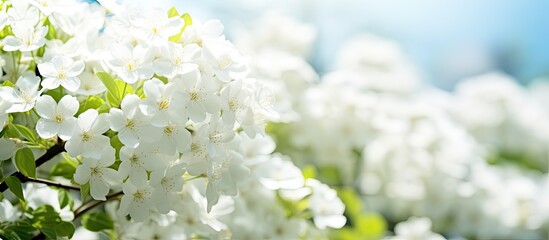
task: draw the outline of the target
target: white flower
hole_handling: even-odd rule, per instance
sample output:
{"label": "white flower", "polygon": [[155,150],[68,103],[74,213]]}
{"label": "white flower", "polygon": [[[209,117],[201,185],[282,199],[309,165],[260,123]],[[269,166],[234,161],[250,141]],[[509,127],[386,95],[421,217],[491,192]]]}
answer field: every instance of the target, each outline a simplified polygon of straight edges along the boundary
{"label": "white flower", "polygon": [[311,210],[313,214],[313,220],[316,227],[320,229],[324,229],[327,227],[336,228],[340,228],[344,226],[346,222],[346,218],[343,215],[345,209],[345,205],[343,203],[338,197],[336,191],[332,189],[326,185],[314,179],[307,179],[306,184],[307,186],[311,187],[313,192],[309,200]]}
{"label": "white flower", "polygon": [[124,97],[121,104],[121,109],[111,108],[108,117],[110,128],[118,133],[118,137],[124,145],[134,148],[138,146],[142,141],[149,142],[159,141],[161,134],[161,129],[150,124],[150,117],[145,116],[141,111],[139,107],[140,100],[138,96],[133,94],[129,94]]}
{"label": "white flower", "polygon": [[254,101],[251,98],[252,95],[250,89],[243,87],[243,84],[241,80],[235,80],[227,85],[221,92],[221,97],[223,100],[224,107],[223,118],[228,119],[229,122],[235,122],[233,121],[243,122],[250,107],[250,101]]}
{"label": "white flower", "polygon": [[32,183],[30,182],[25,184],[24,192],[23,193],[25,197],[26,203],[29,208],[36,209],[41,206],[48,205],[52,206],[59,215],[63,221],[70,221],[74,220],[74,214],[71,210],[69,205],[61,209],[58,196],[59,192],[58,190],[54,189],[47,185],[38,183]]}
{"label": "white flower", "polygon": [[224,27],[219,20],[213,19],[215,20],[209,20],[202,24],[198,22],[193,21],[193,25],[186,27],[186,28],[181,37],[180,42],[187,44],[193,43],[202,46],[204,40],[223,40],[224,38],[223,33]]}
{"label": "white flower", "polygon": [[303,175],[300,169],[292,163],[289,159],[279,155],[274,155],[273,157],[259,165],[254,169],[254,173],[258,176],[261,183],[267,188],[273,190],[283,189],[292,190],[298,189],[303,187],[305,182]]}
{"label": "white flower", "polygon": [[90,195],[97,200],[105,200],[110,188],[109,186],[114,184],[120,181],[117,172],[113,169],[109,168],[115,161],[115,149],[109,146],[99,151],[100,158],[84,158],[81,165],[77,167],[74,177],[75,182],[82,185],[89,182],[90,186]]}
{"label": "white flower", "polygon": [[[1,95],[0,98],[0,129],[2,129],[6,123],[8,116],[7,110],[11,107],[12,104],[8,101],[3,99]],[[4,92],[0,90],[0,93]]]}
{"label": "white flower", "polygon": [[77,121],[77,126],[72,137],[67,142],[65,146],[68,154],[72,156],[76,156],[82,154],[84,157],[99,158],[103,149],[109,145],[110,140],[107,136],[101,135],[109,129],[107,118],[107,114],[100,114],[94,109],[89,109],[79,115]]}
{"label": "white flower", "polygon": [[174,80],[179,85],[177,88],[183,93],[181,105],[185,106],[186,109],[191,120],[195,122],[202,122],[206,117],[206,113],[213,114],[220,111],[221,106],[219,96],[216,95],[216,87],[214,83],[214,79],[203,77],[202,78],[199,70],[195,70],[185,74]]}
{"label": "white flower", "polygon": [[210,156],[208,153],[208,140],[203,137],[197,137],[194,135],[191,142],[190,147],[183,153],[182,158],[186,162],[187,166],[187,171],[192,175],[198,175],[206,173],[208,165],[210,161]]}
{"label": "white flower", "polygon": [[155,44],[161,44],[167,41],[169,37],[178,34],[181,30],[184,23],[180,16],[168,17],[164,11],[153,10],[149,12],[144,14],[137,11],[130,13],[130,23],[135,26],[135,35],[140,37]]}
{"label": "white flower", "polygon": [[62,13],[62,10],[67,10],[68,12],[68,9],[62,9],[63,5],[60,3],[65,3],[66,5],[66,2],[72,3],[71,1],[53,0],[27,0],[29,4],[30,4],[38,8],[41,12],[47,16],[51,15],[53,13]]}
{"label": "white flower", "polygon": [[434,240],[441,240],[446,239],[438,234],[432,232],[431,229],[432,224],[430,218],[424,218],[410,217],[407,221],[398,223],[395,227],[395,235],[396,233],[395,239],[407,239],[414,240],[412,239]]}
{"label": "white flower", "polygon": [[33,51],[39,48],[44,45],[46,41],[45,37],[48,31],[48,28],[44,26],[39,27],[35,30],[34,26],[26,23],[12,25],[12,30],[15,36],[8,36],[3,39],[3,51],[17,51],[26,52]]}
{"label": "white flower", "polygon": [[135,221],[144,221],[149,216],[149,212],[152,206],[152,193],[153,189],[147,184],[138,186],[136,186],[128,181],[126,181],[122,186],[124,194],[121,200],[120,207],[118,212],[122,215],[126,215],[129,213],[130,217]]}
{"label": "white flower", "polygon": [[196,133],[197,137],[207,139],[205,142],[207,145],[208,154],[212,157],[216,157],[217,154],[223,150],[225,145],[235,138],[236,135],[231,125],[223,122],[218,113],[211,116],[208,124],[203,124],[199,126]]}
{"label": "white flower", "polygon": [[206,190],[207,206],[207,211],[210,212],[213,206],[218,203],[221,193],[232,196],[237,195],[237,183],[242,180],[248,177],[251,170],[242,164],[242,156],[232,150],[224,156],[214,159],[208,171],[208,181]]}
{"label": "white flower", "polygon": [[181,95],[176,93],[176,87],[171,83],[164,84],[159,80],[155,78],[145,82],[143,88],[146,98],[141,101],[140,108],[145,115],[152,117],[151,122],[152,125],[161,127],[166,126],[171,122],[177,122],[183,124],[187,123],[187,117],[183,102],[181,99]]}
{"label": "white flower", "polygon": [[33,7],[29,5],[27,1],[10,1],[12,6],[7,9],[8,20],[8,24],[13,25],[17,24],[20,25],[24,25],[35,26],[40,20],[40,13],[38,8]]}
{"label": "white flower", "polygon": [[234,48],[234,46],[227,41],[205,41],[203,44],[203,50],[205,59],[211,64],[213,72],[215,75],[215,77],[222,81],[227,82],[237,79],[241,79],[247,76],[249,72],[248,68],[239,52]]}
{"label": "white flower", "polygon": [[1,11],[0,14],[0,29],[2,29],[7,25],[8,21],[8,16],[6,12],[5,11]]}
{"label": "white flower", "polygon": [[75,92],[76,94],[85,95],[97,95],[106,91],[106,87],[102,84],[100,79],[93,73],[90,71],[84,70],[79,76],[80,81],[81,81],[79,89]]}
{"label": "white flower", "polygon": [[151,174],[150,181],[150,185],[154,188],[152,198],[157,205],[157,209],[162,213],[167,213],[171,210],[172,204],[172,193],[181,191],[183,184],[183,176],[185,169],[182,164],[176,164],[178,165],[171,166],[164,170],[154,171]]}
{"label": "white flower", "polygon": [[66,89],[71,92],[77,91],[80,86],[81,82],[78,77],[83,71],[85,66],[83,61],[79,60],[74,62],[71,58],[63,56],[54,56],[50,62],[47,62],[38,64],[38,68],[41,75],[46,78],[42,82],[42,86],[47,89],[55,89],[61,85]]}
{"label": "white flower", "polygon": [[36,125],[36,130],[40,137],[45,138],[50,138],[57,135],[64,140],[68,140],[72,136],[76,126],[76,119],[74,116],[78,110],[79,106],[78,100],[74,97],[66,94],[57,104],[50,95],[43,95],[37,100],[35,109],[41,117]]}
{"label": "white flower", "polygon": [[13,155],[17,149],[16,143],[11,139],[7,138],[0,138],[0,161],[3,160],[10,159]]}
{"label": "white flower", "polygon": [[156,154],[153,148],[149,146],[141,146],[135,149],[125,146],[120,149],[120,155],[121,163],[118,170],[120,177],[124,179],[128,176],[130,181],[135,185],[140,186],[145,184],[148,178],[146,170],[147,171],[157,170],[163,167],[163,163],[159,161],[157,152]]}
{"label": "white flower", "polygon": [[124,82],[131,84],[135,83],[138,80],[151,78],[153,76],[152,61],[153,56],[148,48],[143,47],[143,45],[138,45],[135,47],[131,47],[127,45],[115,43],[110,47],[111,55],[111,59],[107,62],[111,67],[120,77]]}
{"label": "white flower", "polygon": [[38,90],[40,82],[40,78],[36,76],[32,76],[24,75],[19,78],[15,84],[15,88],[9,87],[1,87],[0,92],[5,100],[9,101],[13,105],[5,111],[8,113],[19,112],[26,112],[30,110],[34,107],[36,101],[41,94],[42,90]]}
{"label": "white flower", "polygon": [[161,58],[154,60],[153,65],[156,73],[160,75],[172,78],[179,74],[184,74],[189,72],[198,68],[198,65],[192,62],[201,56],[201,50],[199,46],[195,44],[189,44],[183,47],[179,44],[169,42],[162,50]]}
{"label": "white flower", "polygon": [[0,203],[0,222],[13,222],[18,221],[22,213],[17,209],[19,208],[14,207],[8,199],[3,199]]}
{"label": "white flower", "polygon": [[176,150],[181,153],[187,150],[191,142],[191,133],[186,129],[184,125],[179,124],[175,123],[170,123],[166,126],[162,127],[159,133],[162,133],[162,137],[160,139],[159,144],[163,146],[166,151],[165,154],[173,154]]}

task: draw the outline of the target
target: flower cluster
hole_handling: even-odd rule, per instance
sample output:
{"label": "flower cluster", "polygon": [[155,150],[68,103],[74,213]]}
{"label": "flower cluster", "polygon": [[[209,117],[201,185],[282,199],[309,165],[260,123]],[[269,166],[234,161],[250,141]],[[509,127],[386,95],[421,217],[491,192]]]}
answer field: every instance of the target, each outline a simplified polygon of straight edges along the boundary
{"label": "flower cluster", "polygon": [[[266,136],[253,139],[242,133],[236,137],[241,138],[241,150],[244,155],[239,161],[249,169],[250,176],[240,180],[242,185],[236,198],[225,196],[220,197],[219,202],[210,211],[206,211],[207,199],[207,183],[201,180],[194,180],[184,184],[182,191],[172,196],[169,201],[173,202],[173,211],[166,215],[153,213],[147,221],[141,222],[128,221],[123,215],[116,211],[116,204],[107,207],[107,211],[116,221],[115,228],[119,239],[185,239],[200,236],[223,239],[295,239],[299,236],[305,238],[311,238],[317,235],[327,228],[340,228],[347,222],[343,215],[344,207],[334,190],[314,179],[305,179],[301,170],[292,163],[287,157],[277,154],[272,155],[275,145],[272,139]],[[313,222],[304,220],[303,215],[311,215]],[[239,167],[234,163],[233,168]],[[244,175],[232,175],[236,177]]]}
{"label": "flower cluster", "polygon": [[[1,66],[4,73],[0,90],[0,160],[13,159],[13,164],[3,168],[3,191],[9,188],[14,195],[27,203],[15,207],[5,199],[0,205],[0,236],[32,237],[37,231],[49,238],[74,235],[75,227],[71,222],[80,217],[85,228],[94,231],[109,229],[120,238],[157,239],[151,236],[163,235],[164,239],[187,238],[195,236],[231,236],[240,239],[262,236],[269,239],[291,239],[327,228],[341,228],[345,223],[344,206],[334,190],[310,177],[306,180],[300,169],[284,156],[272,154],[275,145],[264,133],[265,124],[278,118],[272,93],[263,82],[248,77],[249,69],[246,60],[223,34],[223,25],[217,20],[199,22],[173,8],[167,11],[152,9],[145,10],[106,2],[102,5],[73,1],[2,1],[0,14]],[[115,203],[106,207],[109,214],[86,212],[104,201]],[[81,191],[80,195],[54,190],[44,185]],[[50,169],[49,174],[37,172],[37,167],[46,162]],[[24,233],[18,230],[30,221],[32,228]],[[255,223],[263,223],[262,227],[253,227]]]}
{"label": "flower cluster", "polygon": [[[281,85],[273,95],[291,94],[292,104],[288,111],[281,111],[284,122],[269,125],[268,131],[277,141],[278,151],[289,155],[300,166],[307,168],[311,166],[318,172],[318,178],[336,186],[346,186],[356,190],[361,200],[346,201],[348,207],[364,201],[369,210],[382,213],[386,221],[396,225],[388,239],[444,239],[430,230],[442,233],[447,237],[458,237],[488,239],[499,238],[544,239],[549,225],[549,215],[545,214],[547,210],[547,128],[544,124],[549,112],[545,105],[548,86],[540,82],[525,90],[504,74],[490,74],[463,81],[453,93],[432,89],[424,89],[419,85],[420,77],[395,42],[368,34],[346,44],[336,62],[335,71],[325,74],[317,85],[310,82],[299,89],[293,86],[304,81],[287,82],[288,78],[264,77],[259,79]],[[364,238],[371,236],[360,223],[365,217],[348,212],[352,224],[336,234],[341,238]],[[252,66],[252,72],[262,71],[260,66]],[[387,233],[382,229],[377,238]],[[342,187],[339,194],[348,194]],[[370,221],[371,225],[384,225]],[[266,46],[263,51],[273,51]]]}

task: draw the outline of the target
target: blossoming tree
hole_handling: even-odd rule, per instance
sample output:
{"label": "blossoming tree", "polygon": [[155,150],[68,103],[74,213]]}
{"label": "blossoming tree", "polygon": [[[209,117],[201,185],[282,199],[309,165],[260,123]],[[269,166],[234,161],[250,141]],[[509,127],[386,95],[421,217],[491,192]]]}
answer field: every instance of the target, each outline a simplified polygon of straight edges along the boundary
{"label": "blossoming tree", "polygon": [[[173,8],[167,11],[139,9],[131,6],[89,4],[77,1],[2,1],[0,14],[1,64],[3,72],[0,90],[0,149],[1,171],[0,237],[10,239],[98,238],[98,232],[116,239],[184,239],[195,237],[251,239],[290,239],[314,235],[328,227],[338,228],[345,224],[344,207],[334,190],[314,179],[306,179],[298,168],[283,155],[273,155],[274,142],[264,135],[264,123],[278,117],[270,91],[262,83],[247,77],[249,71],[245,59],[223,35],[223,25],[217,20],[199,22]],[[338,211],[329,210],[334,203]]]}

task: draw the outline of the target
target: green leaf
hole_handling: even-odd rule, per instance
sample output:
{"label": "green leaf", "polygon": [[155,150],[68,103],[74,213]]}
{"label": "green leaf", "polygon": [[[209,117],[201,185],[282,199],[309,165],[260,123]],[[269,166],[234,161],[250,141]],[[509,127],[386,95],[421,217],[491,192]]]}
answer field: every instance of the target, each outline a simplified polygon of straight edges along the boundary
{"label": "green leaf", "polygon": [[15,196],[24,201],[25,200],[24,197],[21,182],[18,177],[13,176],[9,176],[4,180],[10,190]]}
{"label": "green leaf", "polygon": [[37,56],[39,57],[43,57],[44,53],[45,53],[45,49],[46,45],[45,45],[41,47],[37,50]]}
{"label": "green leaf", "polygon": [[31,149],[27,148],[20,148],[15,154],[15,164],[18,170],[25,176],[35,178],[36,176],[36,165],[34,155]]}
{"label": "green leaf", "polygon": [[51,23],[47,17],[44,23],[44,26],[48,27],[48,31],[45,37],[46,39],[50,40],[55,39],[57,35],[56,32],[55,28]]}
{"label": "green leaf", "polygon": [[60,208],[62,209],[68,206],[71,208],[73,207],[74,203],[74,202],[70,194],[67,190],[63,189],[59,189],[58,196],[58,200],[60,204]]}
{"label": "green leaf", "polygon": [[57,102],[61,101],[59,100],[64,96],[59,92],[61,91],[55,90],[48,90],[44,92],[45,95],[49,95],[50,96]]}
{"label": "green leaf", "polygon": [[15,87],[14,86],[14,85],[11,81],[7,80],[4,82],[3,82],[1,86]]}
{"label": "green leaf", "polygon": [[63,177],[67,179],[72,179],[74,174],[76,170],[76,167],[66,161],[60,161],[51,168],[50,175],[53,176],[59,176]]}
{"label": "green leaf", "polygon": [[303,167],[302,173],[305,179],[314,178],[316,177],[316,170],[315,166],[311,165],[307,165]]}
{"label": "green leaf", "polygon": [[325,166],[320,168],[319,169],[318,174],[319,178],[322,182],[332,186],[336,185],[340,185],[340,179],[341,181],[340,173],[338,169],[332,166]]}
{"label": "green leaf", "polygon": [[54,240],[58,239],[57,238],[57,235],[54,229],[48,228],[43,228],[39,230],[46,236],[46,239],[51,240],[49,239]]}
{"label": "green leaf", "polygon": [[81,194],[81,198],[83,202],[84,202],[84,201],[89,194],[90,188],[89,181],[88,183],[81,185],[80,186],[81,192],[80,190]]}
{"label": "green leaf", "polygon": [[63,177],[67,179],[72,179],[78,165],[78,161],[75,159],[71,157],[65,152],[61,154],[64,158],[53,166],[50,172],[50,176],[59,176]]}
{"label": "green leaf", "polygon": [[[27,218],[22,220],[18,221],[14,224],[9,225],[5,230],[8,232],[12,232],[14,234],[11,236],[15,238],[13,239],[30,239],[32,238],[32,234],[37,230],[36,228],[32,226],[32,221]],[[0,229],[2,229],[1,226]]]}
{"label": "green leaf", "polygon": [[100,231],[108,229],[113,229],[114,225],[112,220],[108,215],[103,212],[91,212],[93,213],[83,215],[82,217],[81,224],[87,229],[91,231]]}
{"label": "green leaf", "polygon": [[9,123],[5,129],[4,130],[3,137],[8,138],[20,138],[21,135],[17,129],[14,125],[14,124]]}
{"label": "green leaf", "polygon": [[75,231],[75,227],[73,223],[67,222],[60,222],[62,223],[58,224],[54,227],[55,233],[59,236],[66,236],[70,238],[72,238],[73,235]]}
{"label": "green leaf", "polygon": [[333,235],[337,235],[330,238],[331,239],[350,240],[363,239],[363,238],[360,233],[356,230],[351,228],[343,228],[332,232]]}
{"label": "green leaf", "polygon": [[346,206],[345,210],[348,214],[348,215],[354,219],[359,216],[362,210],[362,201],[354,189],[354,188],[350,187],[346,187],[338,190],[338,194],[340,198]]}
{"label": "green leaf", "polygon": [[173,17],[178,16],[180,15],[174,6],[172,6],[168,11],[167,13],[169,18]]}
{"label": "green leaf", "polygon": [[105,72],[97,72],[96,75],[101,81],[105,86],[107,89],[107,91],[116,92],[118,91],[117,87],[114,81],[114,78],[109,74]]}
{"label": "green leaf", "polygon": [[16,124],[12,124],[12,125],[19,134],[23,137],[29,141],[34,143],[38,142],[38,138],[34,132],[28,128],[22,125]]}
{"label": "green leaf", "polygon": [[76,115],[77,116],[82,113],[89,109],[97,109],[101,107],[104,103],[103,99],[99,97],[93,96],[89,96],[89,97],[80,103],[80,106],[78,111]]}
{"label": "green leaf", "polygon": [[97,72],[96,74],[97,76],[105,86],[107,88],[107,92],[117,93],[119,92],[116,82],[115,84],[115,80],[112,76],[105,72]]}
{"label": "green leaf", "polygon": [[169,40],[170,41],[175,42],[179,42],[180,39],[182,34],[186,28],[187,27],[192,25],[192,20],[191,16],[187,13],[186,13],[181,16],[181,17],[184,21],[185,24],[184,25],[178,34],[175,35],[170,37]]}
{"label": "green leaf", "polygon": [[97,109],[98,113],[108,113],[110,111],[111,107],[106,103],[105,103],[98,108]]}
{"label": "green leaf", "polygon": [[126,83],[120,80],[116,80],[108,74],[104,72],[95,73],[103,83],[107,89],[106,96],[107,101],[111,106],[118,107],[121,101],[125,95],[129,93],[133,93],[133,88]]}
{"label": "green leaf", "polygon": [[387,228],[387,224],[384,219],[380,214],[376,213],[366,213],[359,216],[356,220],[356,228],[363,236],[372,238],[381,237],[386,232]]}
{"label": "green leaf", "polygon": [[118,136],[118,133],[110,138],[110,143],[112,147],[116,150],[115,154],[115,158],[117,159],[121,158],[119,156],[120,149],[124,146],[122,142],[120,140]]}
{"label": "green leaf", "polygon": [[168,82],[168,78],[167,78],[163,76],[161,76],[155,75],[154,77],[158,79],[164,83],[165,84],[169,83]]}
{"label": "green leaf", "polygon": [[119,106],[123,98],[128,94],[134,93],[133,92],[133,88],[129,85],[126,83],[118,79],[114,81],[117,86],[118,92],[109,92],[107,95],[107,101],[113,105],[115,106]]}

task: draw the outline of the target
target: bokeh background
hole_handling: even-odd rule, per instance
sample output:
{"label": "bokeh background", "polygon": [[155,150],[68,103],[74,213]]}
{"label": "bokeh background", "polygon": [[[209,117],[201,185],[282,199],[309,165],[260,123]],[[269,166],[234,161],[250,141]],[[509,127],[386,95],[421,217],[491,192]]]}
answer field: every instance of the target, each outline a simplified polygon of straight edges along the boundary
{"label": "bokeh background", "polygon": [[549,24],[547,20],[549,9],[549,1],[538,0],[510,1],[487,0],[481,1],[472,0],[454,1],[422,0],[411,1],[389,0],[380,1],[372,0],[290,0],[268,1],[246,0],[203,0],[197,1],[187,0],[155,1],[137,0],[152,7],[168,7],[174,5],[179,9],[189,12],[200,19],[218,18],[224,23],[230,35],[232,29],[250,25],[266,12],[274,9],[314,25],[319,30],[311,61],[316,70],[321,74],[332,70],[335,57],[341,46],[357,35],[368,32],[397,41],[414,64],[418,66],[425,82],[446,89],[451,89],[460,79],[497,69],[514,77],[523,84],[530,82],[535,78],[549,74],[549,56],[547,52],[549,40]]}

